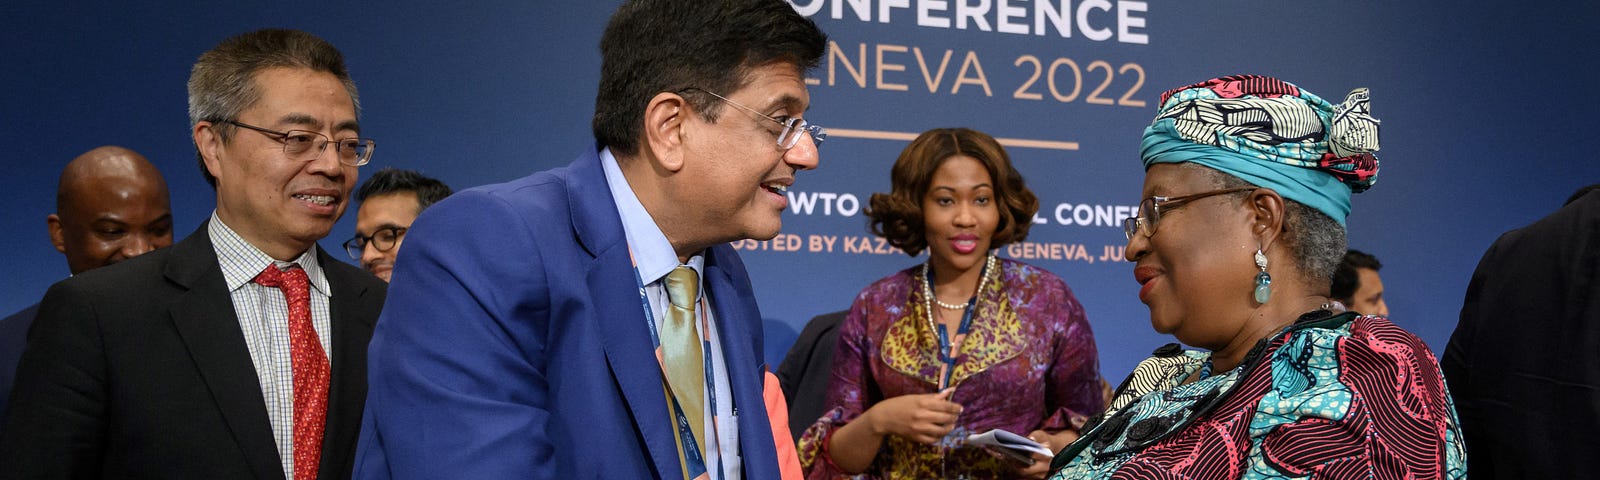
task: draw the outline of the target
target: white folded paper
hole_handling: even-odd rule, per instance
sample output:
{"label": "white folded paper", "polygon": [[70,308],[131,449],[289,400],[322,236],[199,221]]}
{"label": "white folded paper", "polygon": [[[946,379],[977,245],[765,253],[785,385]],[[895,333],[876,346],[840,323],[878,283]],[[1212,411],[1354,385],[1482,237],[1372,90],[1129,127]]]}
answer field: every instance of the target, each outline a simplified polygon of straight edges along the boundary
{"label": "white folded paper", "polygon": [[1021,458],[1029,458],[1031,454],[1036,453],[1048,457],[1054,456],[1052,452],[1041,444],[1023,436],[1004,430],[995,429],[983,433],[970,435],[966,438],[966,442],[971,445],[991,446],[1004,450],[1010,450],[1022,454]]}

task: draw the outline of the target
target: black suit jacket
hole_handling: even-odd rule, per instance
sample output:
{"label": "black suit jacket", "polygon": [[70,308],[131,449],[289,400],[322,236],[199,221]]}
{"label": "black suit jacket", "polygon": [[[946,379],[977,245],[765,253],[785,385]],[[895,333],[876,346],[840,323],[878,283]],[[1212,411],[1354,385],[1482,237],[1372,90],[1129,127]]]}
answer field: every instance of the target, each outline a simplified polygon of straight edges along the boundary
{"label": "black suit jacket", "polygon": [[[280,479],[284,477],[258,380],[206,228],[205,224],[179,244],[114,265],[90,271],[51,286],[42,302],[19,368],[0,446],[0,475],[18,478],[131,478]],[[318,257],[331,289],[331,374],[328,412],[319,478],[348,478],[353,467],[353,457],[366,391],[366,354],[373,327],[385,298],[386,284],[366,272],[331,258],[319,248]]]}
{"label": "black suit jacket", "polygon": [[1469,475],[1477,479],[1594,478],[1600,470],[1600,388],[1600,266],[1600,190],[1577,199],[1542,220],[1502,235],[1483,257],[1470,281],[1458,324],[1444,352],[1441,365],[1456,405],[1466,446]]}
{"label": "black suit jacket", "polygon": [[838,311],[816,316],[808,322],[780,365],[776,375],[787,400],[791,434],[797,442],[804,432],[827,410],[824,401],[827,388],[832,377],[831,371],[839,326],[849,311]]}
{"label": "black suit jacket", "polygon": [[10,316],[0,320],[0,414],[4,413],[14,380],[17,365],[26,343],[26,334],[36,315],[38,304],[34,304]]}

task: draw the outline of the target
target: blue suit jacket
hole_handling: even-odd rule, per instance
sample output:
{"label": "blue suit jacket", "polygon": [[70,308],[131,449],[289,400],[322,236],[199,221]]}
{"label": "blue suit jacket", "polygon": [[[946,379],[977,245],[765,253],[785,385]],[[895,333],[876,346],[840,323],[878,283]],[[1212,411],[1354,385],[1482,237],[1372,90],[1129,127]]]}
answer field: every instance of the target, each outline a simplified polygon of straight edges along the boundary
{"label": "blue suit jacket", "polygon": [[[358,453],[356,478],[571,478],[652,479],[681,477],[672,424],[621,221],[596,154],[588,154],[568,166],[505,183],[465,190],[430,208],[413,224],[397,262],[390,293],[370,347],[369,394]],[[730,379],[745,479],[779,479],[773,433],[764,408],[761,320],[742,261],[728,245],[705,250],[705,287],[712,301]]]}

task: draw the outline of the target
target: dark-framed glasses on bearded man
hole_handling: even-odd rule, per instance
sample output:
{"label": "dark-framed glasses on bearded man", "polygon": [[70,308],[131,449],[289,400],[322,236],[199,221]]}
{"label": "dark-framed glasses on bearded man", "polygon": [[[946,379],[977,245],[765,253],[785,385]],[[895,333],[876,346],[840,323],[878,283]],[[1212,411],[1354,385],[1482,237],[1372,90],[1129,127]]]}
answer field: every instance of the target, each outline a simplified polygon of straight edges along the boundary
{"label": "dark-framed glasses on bearded man", "polygon": [[376,230],[371,237],[358,234],[346,241],[343,245],[348,255],[353,259],[358,260],[362,258],[365,247],[370,244],[378,251],[385,252],[395,247],[398,240],[406,234],[408,228],[404,227],[389,226]]}

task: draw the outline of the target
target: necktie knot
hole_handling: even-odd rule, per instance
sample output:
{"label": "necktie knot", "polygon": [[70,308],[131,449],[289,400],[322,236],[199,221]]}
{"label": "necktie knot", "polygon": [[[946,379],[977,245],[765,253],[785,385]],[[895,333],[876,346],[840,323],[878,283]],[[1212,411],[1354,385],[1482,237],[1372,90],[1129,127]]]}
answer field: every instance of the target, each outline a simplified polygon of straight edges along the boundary
{"label": "necktie knot", "polygon": [[689,266],[678,266],[666,276],[666,289],[671,303],[678,308],[693,309],[693,304],[698,298],[698,273]]}
{"label": "necktie knot", "polygon": [[267,287],[272,287],[297,292],[308,287],[308,277],[304,270],[300,268],[279,269],[276,264],[271,264],[253,279],[254,282]]}

